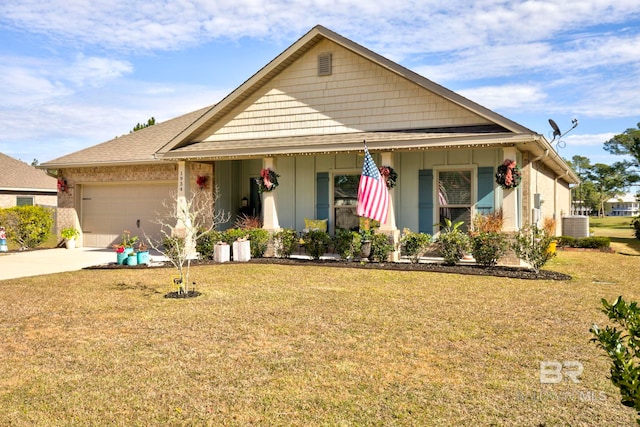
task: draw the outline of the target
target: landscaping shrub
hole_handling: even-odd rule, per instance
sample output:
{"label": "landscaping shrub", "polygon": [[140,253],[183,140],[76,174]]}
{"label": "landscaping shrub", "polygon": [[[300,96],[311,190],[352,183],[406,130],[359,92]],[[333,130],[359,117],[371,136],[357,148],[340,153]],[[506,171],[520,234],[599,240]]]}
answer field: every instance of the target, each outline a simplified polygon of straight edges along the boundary
{"label": "landscaping shrub", "polygon": [[471,241],[472,253],[477,263],[482,266],[487,267],[497,265],[498,259],[505,254],[508,248],[508,243],[507,238],[504,234],[495,232],[481,232],[471,236]]}
{"label": "landscaping shrub", "polygon": [[197,251],[203,259],[212,259],[214,255],[214,250],[216,243],[221,241],[225,241],[224,233],[216,230],[211,231],[203,234],[197,239],[196,244],[196,249]]}
{"label": "landscaping shrub", "polygon": [[250,245],[251,257],[255,258],[259,258],[263,257],[268,247],[268,243],[270,238],[270,234],[267,230],[260,228],[253,228],[248,230]]}
{"label": "landscaping shrub", "polygon": [[570,236],[558,236],[560,237],[556,237],[557,246],[560,247],[576,247],[577,243],[576,242],[577,238]]}
{"label": "landscaping shrub", "polygon": [[556,238],[549,235],[539,228],[534,225],[532,226],[523,228],[517,232],[511,246],[518,258],[530,264],[534,271],[537,272],[556,254],[549,250],[550,243]]}
{"label": "landscaping shrub", "polygon": [[637,239],[640,239],[640,216],[633,218],[631,222],[631,227],[634,228],[634,234]]}
{"label": "landscaping shrub", "polygon": [[405,228],[400,239],[401,250],[402,254],[407,256],[411,263],[418,263],[420,258],[427,250],[431,242],[431,235],[424,233],[416,233],[407,228]]}
{"label": "landscaping shrub", "polygon": [[474,217],[473,222],[473,228],[475,232],[493,232],[497,233],[502,231],[503,226],[503,213],[501,209],[499,209],[490,213],[486,214],[477,213]]}
{"label": "landscaping shrub", "polygon": [[371,245],[371,250],[369,258],[376,262],[387,262],[389,255],[394,249],[393,244],[390,243],[389,238],[386,234],[380,233],[376,233],[372,236]]}
{"label": "landscaping shrub", "polygon": [[285,258],[289,258],[296,249],[298,244],[297,234],[296,230],[284,228],[274,233],[273,237],[275,253],[276,257]]}
{"label": "landscaping shrub", "polygon": [[584,248],[601,249],[605,249],[610,247],[611,239],[603,236],[576,238],[569,236],[561,236],[556,238],[555,238],[559,247]]}
{"label": "landscaping shrub", "polygon": [[53,223],[53,212],[50,208],[46,208],[39,206],[17,206],[0,210],[0,222],[5,228],[7,239],[26,249],[37,247],[47,240],[51,235]]}
{"label": "landscaping shrub", "polygon": [[[595,336],[591,341],[604,350],[611,361],[610,370],[610,380],[621,392],[621,402],[624,406],[631,407],[640,415],[640,311],[636,302],[626,303],[620,295],[613,304],[609,304],[605,299],[601,300],[603,307],[602,311],[613,321],[619,325],[621,329],[615,327],[607,326],[603,331],[595,323],[589,331]],[[640,416],[636,420],[640,425]]]}
{"label": "landscaping shrub", "polygon": [[334,239],[334,245],[336,252],[340,255],[341,259],[349,259],[353,258],[360,253],[361,247],[361,234],[357,232],[346,229],[338,229],[335,234]]}
{"label": "landscaping shrub", "polygon": [[436,240],[439,254],[443,257],[445,265],[454,265],[468,252],[470,245],[469,236],[460,229],[460,228],[463,223],[462,221],[452,224],[451,220],[445,218],[443,227],[440,234]]}
{"label": "landscaping shrub", "polygon": [[244,229],[235,228],[231,228],[224,232],[224,240],[230,245],[239,239],[248,239],[249,235],[248,230]]}
{"label": "landscaping shrub", "polygon": [[304,234],[303,238],[307,253],[314,259],[318,259],[327,252],[331,243],[331,238],[327,232],[318,230],[310,230]]}

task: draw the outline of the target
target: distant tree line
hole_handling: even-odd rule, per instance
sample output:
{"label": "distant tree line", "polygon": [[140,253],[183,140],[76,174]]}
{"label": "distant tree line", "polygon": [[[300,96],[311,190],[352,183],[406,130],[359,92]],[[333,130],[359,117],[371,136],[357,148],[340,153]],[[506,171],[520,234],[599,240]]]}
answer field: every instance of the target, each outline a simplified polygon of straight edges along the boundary
{"label": "distant tree line", "polygon": [[627,191],[632,186],[640,182],[640,122],[637,129],[631,128],[604,143],[604,149],[612,154],[629,156],[630,160],[616,162],[610,165],[600,163],[592,164],[587,157],[576,155],[568,162],[576,172],[581,180],[580,184],[572,190],[572,200],[587,211],[601,216],[605,216],[605,202],[609,199]]}

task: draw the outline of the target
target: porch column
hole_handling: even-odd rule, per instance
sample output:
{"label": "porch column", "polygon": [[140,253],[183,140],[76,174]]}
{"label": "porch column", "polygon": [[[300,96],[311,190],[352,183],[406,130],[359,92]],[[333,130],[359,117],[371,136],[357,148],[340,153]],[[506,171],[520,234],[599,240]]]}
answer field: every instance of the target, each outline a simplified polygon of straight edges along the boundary
{"label": "porch column", "polygon": [[[274,191],[266,192],[262,192],[263,202],[263,228],[272,232],[276,231],[280,229],[277,210],[276,194],[279,190],[275,189]],[[270,157],[263,159],[263,169],[269,168],[277,172],[276,165],[277,167],[277,159]]]}
{"label": "porch column", "polygon": [[176,200],[176,224],[173,231],[173,237],[185,238],[185,244],[187,248],[192,248],[195,256],[195,243],[188,231],[191,227],[191,222],[189,214],[188,216],[189,202],[191,197],[190,180],[190,164],[186,161],[178,161],[178,184]]}
{"label": "porch column", "polygon": [[[390,255],[390,261],[395,262],[399,260],[400,254],[398,244],[400,235],[400,231],[397,229],[395,215],[395,188],[389,190],[389,205],[387,215],[387,222],[380,225],[379,231],[389,236],[390,240],[394,247],[394,251]],[[383,152],[381,155],[381,162],[380,166],[387,166],[394,167],[393,156],[393,152]]]}
{"label": "porch column", "polygon": [[[518,212],[517,199],[517,189],[513,188],[508,189],[502,189],[503,193],[502,207],[503,217],[503,231],[508,232],[514,232],[518,230],[518,223],[517,216]],[[516,151],[515,147],[505,147],[503,150],[503,160],[516,160]]]}

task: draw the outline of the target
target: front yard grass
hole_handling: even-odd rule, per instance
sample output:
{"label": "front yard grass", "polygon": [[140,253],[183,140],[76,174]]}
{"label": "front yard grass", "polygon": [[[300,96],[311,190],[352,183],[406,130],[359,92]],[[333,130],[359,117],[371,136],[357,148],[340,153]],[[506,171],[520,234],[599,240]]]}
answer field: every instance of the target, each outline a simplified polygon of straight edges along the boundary
{"label": "front yard grass", "polygon": [[610,217],[589,217],[590,230],[591,228],[595,236],[606,236],[611,238],[611,248],[618,252],[631,255],[640,255],[640,240],[636,239],[634,235],[634,231],[630,224],[633,217]]}
{"label": "front yard grass", "polygon": [[[621,294],[628,300],[640,300],[640,269],[638,258],[618,254],[561,252],[545,267],[573,275],[572,281],[541,281],[417,272],[403,272],[231,263],[192,268],[192,275],[202,296],[186,300],[164,299],[164,294],[172,290],[170,269],[118,270],[88,270],[0,282],[0,420],[11,426],[94,425],[426,425],[512,425],[553,426],[634,425],[634,412],[620,404],[618,392],[608,380],[608,361],[590,340],[591,322],[607,323],[600,310],[600,298],[612,299]],[[541,384],[539,366],[542,361],[578,361],[585,367],[580,383]]]}

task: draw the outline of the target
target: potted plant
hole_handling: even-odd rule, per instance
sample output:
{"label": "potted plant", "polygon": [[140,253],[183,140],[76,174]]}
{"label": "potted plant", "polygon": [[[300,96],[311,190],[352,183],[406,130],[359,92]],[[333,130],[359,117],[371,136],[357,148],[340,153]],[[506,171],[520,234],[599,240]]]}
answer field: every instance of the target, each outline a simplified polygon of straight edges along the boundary
{"label": "potted plant", "polygon": [[80,232],[76,229],[73,227],[67,227],[69,228],[64,228],[61,232],[61,236],[65,241],[65,247],[68,249],[72,249],[76,247],[76,243],[75,239],[79,236]]}
{"label": "potted plant", "polygon": [[138,249],[136,254],[137,258],[137,264],[141,265],[144,264],[149,264],[150,260],[149,252],[148,250],[148,246],[142,241],[140,241],[138,245]]}
{"label": "potted plant", "polygon": [[126,264],[127,258],[130,253],[134,252],[133,246],[137,242],[138,238],[137,236],[131,236],[129,230],[124,230],[122,237],[121,243],[115,244],[114,243],[113,247],[116,251],[117,255],[117,264],[119,265]]}
{"label": "potted plant", "polygon": [[134,266],[138,264],[137,259],[137,253],[134,251],[132,251],[128,253],[127,261],[127,265],[132,266]]}

